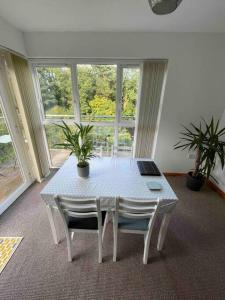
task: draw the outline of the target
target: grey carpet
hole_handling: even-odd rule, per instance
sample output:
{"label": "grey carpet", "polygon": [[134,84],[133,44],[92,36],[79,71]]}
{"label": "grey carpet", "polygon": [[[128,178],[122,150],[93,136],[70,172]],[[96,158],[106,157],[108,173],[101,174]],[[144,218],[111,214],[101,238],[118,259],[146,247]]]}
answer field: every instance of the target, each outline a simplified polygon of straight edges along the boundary
{"label": "grey carpet", "polygon": [[143,241],[141,236],[121,234],[118,243],[118,252],[119,260],[116,264],[112,262],[112,250],[113,244],[111,223],[107,228],[104,244],[104,263],[97,264],[97,240],[94,235],[80,235],[75,238],[73,251],[74,257],[73,263],[67,263],[66,244],[64,238],[59,245],[54,246],[44,205],[40,198],[39,193],[47,181],[40,184],[35,184],[22,195],[11,208],[0,217],[0,236],[24,236],[24,239],[8,264],[0,276],[0,300],[17,299],[155,299],[225,299],[225,201],[207,187],[199,193],[186,190],[184,178],[170,177],[169,180],[180,199],[170,224],[163,253],[157,253],[156,246],[157,230],[155,230],[150,251],[149,265],[142,265]]}

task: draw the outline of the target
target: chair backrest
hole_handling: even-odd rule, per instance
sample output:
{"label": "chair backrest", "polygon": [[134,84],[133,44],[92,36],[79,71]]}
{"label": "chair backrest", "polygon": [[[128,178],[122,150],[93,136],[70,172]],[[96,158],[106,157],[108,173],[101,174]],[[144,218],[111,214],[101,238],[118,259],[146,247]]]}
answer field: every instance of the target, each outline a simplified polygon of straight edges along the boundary
{"label": "chair backrest", "polygon": [[64,222],[67,224],[67,222],[66,217],[87,218],[94,217],[98,218],[99,225],[100,223],[101,225],[102,214],[101,216],[100,199],[98,198],[93,197],[83,198],[78,198],[68,197],[57,195],[54,198],[56,204],[61,216],[62,217]]}
{"label": "chair backrest", "polygon": [[155,214],[158,208],[159,203],[159,199],[144,199],[124,198],[120,197],[116,198],[116,207],[115,211],[117,215],[122,216],[127,218],[142,219],[150,218],[154,217]]}

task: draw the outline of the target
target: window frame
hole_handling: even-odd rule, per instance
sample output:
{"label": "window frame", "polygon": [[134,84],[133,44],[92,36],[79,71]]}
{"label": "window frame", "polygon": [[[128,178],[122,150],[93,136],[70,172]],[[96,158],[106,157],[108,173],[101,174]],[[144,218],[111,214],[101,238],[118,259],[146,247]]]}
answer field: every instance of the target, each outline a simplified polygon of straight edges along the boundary
{"label": "window frame", "polygon": [[47,64],[45,65],[32,67],[32,69],[36,84],[38,95],[38,103],[41,114],[41,117],[42,121],[51,120],[68,120],[65,118],[66,119],[58,118],[46,118],[45,115],[44,105],[43,104],[41,92],[40,81],[39,83],[37,68],[40,67],[44,67],[61,68],[65,67],[69,69],[70,69],[71,79],[72,95],[73,113],[73,117],[67,119],[70,120],[74,120],[76,115],[77,115],[77,110],[76,103],[74,95],[74,87],[72,70],[72,66],[63,64]]}
{"label": "window frame", "polygon": [[[135,146],[136,140],[136,122],[137,118],[135,117],[135,120],[130,120],[126,121],[122,120],[122,95],[123,73],[123,69],[128,68],[138,68],[141,72],[141,64],[144,61],[138,60],[111,60],[97,59],[99,60],[85,59],[30,59],[30,64],[34,81],[35,87],[36,96],[38,103],[39,110],[42,124],[41,125],[45,139],[45,144],[48,154],[48,158],[49,164],[51,168],[55,168],[52,163],[45,130],[45,125],[54,124],[60,124],[63,120],[67,125],[72,125],[76,122],[85,125],[89,124],[94,126],[105,127],[114,127],[114,147],[118,148],[119,134],[119,129],[125,127],[129,127],[134,128],[134,138],[133,143]],[[81,121],[80,112],[80,103],[78,85],[78,79],[77,66],[78,64],[101,65],[116,65],[116,102],[115,121],[103,122],[93,121],[89,122]],[[70,68],[71,74],[72,93],[73,105],[74,117],[66,119],[54,118],[46,118],[45,115],[39,81],[37,71],[37,67],[65,67]],[[138,106],[138,100],[137,98],[136,106],[136,116],[138,114],[137,110]],[[140,78],[139,76],[138,91],[140,87]],[[139,90],[136,95],[139,96]]]}

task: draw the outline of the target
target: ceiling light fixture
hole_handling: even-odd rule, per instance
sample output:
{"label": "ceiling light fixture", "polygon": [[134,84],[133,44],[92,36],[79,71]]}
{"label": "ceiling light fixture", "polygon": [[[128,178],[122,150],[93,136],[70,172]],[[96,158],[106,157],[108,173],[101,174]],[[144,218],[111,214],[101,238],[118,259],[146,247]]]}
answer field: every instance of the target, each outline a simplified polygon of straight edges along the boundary
{"label": "ceiling light fixture", "polygon": [[148,0],[149,2],[149,4],[153,12],[158,15],[162,15],[171,13],[174,11],[175,11],[182,1],[183,0]]}

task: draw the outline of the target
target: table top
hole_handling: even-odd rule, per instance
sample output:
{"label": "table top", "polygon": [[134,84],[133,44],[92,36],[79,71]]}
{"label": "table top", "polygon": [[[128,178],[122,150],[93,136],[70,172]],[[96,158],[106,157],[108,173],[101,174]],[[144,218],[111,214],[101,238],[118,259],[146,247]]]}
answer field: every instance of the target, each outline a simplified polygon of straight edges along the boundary
{"label": "table top", "polygon": [[[164,176],[141,176],[137,166],[137,159],[127,158],[113,158],[109,157],[99,158],[95,158],[90,161],[90,174],[88,178],[82,178],[77,175],[76,158],[71,155],[68,159],[48,183],[42,191],[41,195],[43,199],[58,194],[66,196],[83,197],[93,196],[110,199],[117,196],[150,199],[155,199],[159,197],[160,200],[164,200],[172,202],[179,200]],[[151,181],[161,183],[162,189],[158,191],[150,191],[147,186],[147,182]]]}

